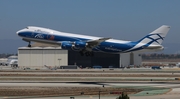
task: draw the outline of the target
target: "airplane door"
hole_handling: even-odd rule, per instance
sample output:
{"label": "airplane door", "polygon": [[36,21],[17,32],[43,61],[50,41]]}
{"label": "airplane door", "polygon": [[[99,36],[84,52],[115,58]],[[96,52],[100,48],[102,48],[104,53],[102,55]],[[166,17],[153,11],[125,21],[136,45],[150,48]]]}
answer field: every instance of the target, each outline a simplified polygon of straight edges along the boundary
{"label": "airplane door", "polygon": [[31,37],[34,38],[34,32],[32,32]]}

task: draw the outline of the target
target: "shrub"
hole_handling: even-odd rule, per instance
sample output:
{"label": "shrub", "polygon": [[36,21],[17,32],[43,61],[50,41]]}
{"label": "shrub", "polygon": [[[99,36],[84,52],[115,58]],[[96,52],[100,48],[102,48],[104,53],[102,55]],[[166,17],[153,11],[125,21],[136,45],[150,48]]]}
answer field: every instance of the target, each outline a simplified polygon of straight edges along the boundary
{"label": "shrub", "polygon": [[126,93],[125,95],[123,91],[122,94],[118,97],[115,99],[130,99],[128,95]]}

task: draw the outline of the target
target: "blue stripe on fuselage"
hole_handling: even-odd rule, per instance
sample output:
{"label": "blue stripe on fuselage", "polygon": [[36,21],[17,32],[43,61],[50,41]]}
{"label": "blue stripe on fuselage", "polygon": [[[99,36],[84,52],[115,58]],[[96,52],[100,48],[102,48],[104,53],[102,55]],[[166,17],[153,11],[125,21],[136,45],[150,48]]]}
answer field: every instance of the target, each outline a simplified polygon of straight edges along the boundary
{"label": "blue stripe on fuselage", "polygon": [[107,51],[118,52],[122,52],[131,48],[135,46],[137,43],[136,42],[122,43],[124,44],[110,42],[102,42],[99,46],[102,51]]}

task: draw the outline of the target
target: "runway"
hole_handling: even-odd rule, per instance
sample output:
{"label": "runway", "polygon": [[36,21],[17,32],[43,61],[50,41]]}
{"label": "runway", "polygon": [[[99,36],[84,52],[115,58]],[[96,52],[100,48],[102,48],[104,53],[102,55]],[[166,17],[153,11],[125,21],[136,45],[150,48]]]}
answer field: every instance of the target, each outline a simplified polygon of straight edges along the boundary
{"label": "runway", "polygon": [[[64,83],[58,82],[46,82],[42,83],[20,82],[10,82],[0,83],[0,87],[2,86],[15,87],[19,86],[24,87],[22,86],[31,87],[68,87],[75,87],[73,86],[80,87],[102,87],[103,84],[105,88],[106,87],[119,87],[130,88],[128,87],[134,88],[138,88],[145,89],[145,91],[143,92],[138,93],[134,95],[130,95],[130,99],[179,99],[180,95],[180,82],[141,82],[135,81],[137,82],[123,82],[113,83],[93,82],[68,82]],[[17,98],[19,99],[23,99],[27,98],[34,99],[69,99],[69,96],[67,96],[61,97],[63,96],[55,97],[39,97],[35,96],[33,97],[29,96],[21,97],[23,96]],[[96,99],[99,97],[97,96],[73,96],[79,99]],[[103,96],[100,98],[105,99],[114,99],[119,95],[114,95],[116,96]],[[3,97],[6,98],[13,98],[11,97]],[[15,98],[17,97],[12,97]],[[147,93],[148,91],[148,95]]]}
{"label": "runway", "polygon": [[88,87],[96,86],[97,87],[102,87],[102,85],[105,85],[107,87],[122,86],[146,86],[159,87],[174,88],[180,88],[180,82],[146,82],[134,81],[130,82],[126,81],[122,82],[105,82],[107,83],[101,82],[69,82],[63,83],[65,82],[61,83],[63,82],[39,82],[41,83],[35,82],[22,82],[18,81],[20,82],[0,82],[0,86],[10,86],[8,87],[15,86],[42,86],[57,87],[61,86],[63,87],[65,86],[72,87],[76,86],[81,87],[87,86]]}
{"label": "runway", "polygon": [[[116,88],[127,89],[144,90],[133,94],[129,94],[130,99],[179,99],[180,95],[180,84],[179,80],[175,80],[175,78],[179,78],[180,74],[178,70],[167,71],[163,70],[164,71],[144,70],[123,70],[109,71],[111,70],[105,71],[100,70],[90,71],[83,70],[73,71],[38,71],[34,70],[30,71],[20,71],[0,71],[0,94],[5,90],[9,90],[10,94],[13,92],[26,93],[27,95],[14,96],[10,97],[3,97],[5,95],[1,95],[2,97],[0,97],[5,99],[9,98],[13,99],[27,99],[25,98],[34,99],[70,99],[71,94],[66,96],[62,93],[64,89],[68,89],[72,90],[76,88],[80,88],[80,90],[76,92],[73,92],[77,94],[74,95],[75,99],[98,99],[98,91],[104,88]],[[86,94],[84,95],[80,95],[80,91],[83,90],[87,92],[92,92],[89,90],[85,90],[82,88],[97,88],[95,95]],[[115,99],[119,94],[113,94],[115,95],[107,94],[111,91],[107,91],[105,96],[101,94],[101,99]],[[54,97],[39,97],[44,96],[44,92],[50,95],[51,94],[56,96]],[[33,96],[28,93],[35,93]],[[106,89],[104,90],[110,90]]]}
{"label": "runway", "polygon": [[51,75],[58,74],[76,74],[74,75],[81,74],[86,74],[84,75],[92,74],[90,75],[95,74],[93,75],[98,74],[120,74],[124,75],[129,74],[129,75],[138,74],[142,74],[149,75],[147,74],[152,75],[158,75],[156,74],[161,75],[172,75],[172,73],[178,75],[180,75],[180,70],[179,72],[177,71],[169,71],[165,72],[164,70],[164,72],[160,71],[161,72],[155,71],[157,72],[153,71],[142,71],[144,72],[139,71],[135,71],[129,72],[130,71],[116,72],[117,71],[111,72],[105,72],[107,71],[103,72],[86,72],[82,71],[78,72],[52,72],[54,71],[50,72],[41,72],[43,71],[37,72],[28,72],[30,71],[24,72],[20,72],[16,71],[18,72],[0,72],[0,74],[15,74],[13,75],[22,74],[38,74],[36,75],[41,74],[42,75],[51,74],[49,75],[53,74]]}

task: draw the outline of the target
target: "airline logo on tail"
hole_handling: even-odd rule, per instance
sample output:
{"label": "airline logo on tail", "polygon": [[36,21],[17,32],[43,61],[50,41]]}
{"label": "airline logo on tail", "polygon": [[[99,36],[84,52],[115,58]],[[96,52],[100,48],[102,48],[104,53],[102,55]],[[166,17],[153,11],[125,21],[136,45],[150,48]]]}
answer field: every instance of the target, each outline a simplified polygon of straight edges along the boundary
{"label": "airline logo on tail", "polygon": [[148,35],[144,37],[144,38],[139,41],[139,42],[144,43],[157,45],[162,44],[163,41],[165,37],[170,29],[170,26],[169,26],[164,25],[160,27],[152,32]]}
{"label": "airline logo on tail", "polygon": [[161,45],[165,37],[169,31],[170,30],[170,26],[164,25],[160,27],[149,34],[140,40],[136,42],[138,43],[133,47],[125,51],[126,52],[134,51],[138,50],[147,49],[159,49],[161,50],[165,48]]}
{"label": "airline logo on tail", "polygon": [[152,42],[157,42],[155,43],[161,44],[164,38],[165,37],[162,37],[158,34],[151,34],[146,37],[147,38],[152,40]]}

